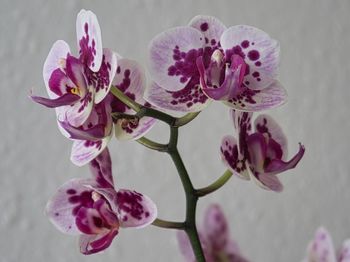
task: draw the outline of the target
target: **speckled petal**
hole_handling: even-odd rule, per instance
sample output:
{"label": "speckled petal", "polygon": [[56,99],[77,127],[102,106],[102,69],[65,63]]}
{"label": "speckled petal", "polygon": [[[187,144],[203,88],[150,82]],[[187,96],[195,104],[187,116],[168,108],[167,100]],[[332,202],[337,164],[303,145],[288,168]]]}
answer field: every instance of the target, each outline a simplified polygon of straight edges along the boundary
{"label": "speckled petal", "polygon": [[105,48],[103,50],[103,56],[101,66],[98,72],[95,73],[94,76],[95,97],[95,103],[97,104],[99,103],[105,98],[109,91],[111,87],[112,81],[113,80],[116,73],[117,63],[117,57],[115,53],[109,49]]}
{"label": "speckled petal", "polygon": [[[143,97],[146,85],[145,73],[142,67],[135,61],[127,59],[118,59],[118,65],[117,72],[115,76],[113,81],[113,85],[116,86],[126,94],[132,99],[140,104],[146,105],[146,102]],[[152,118],[148,117],[144,117],[138,121],[137,120],[123,119],[118,120],[115,125],[115,134],[118,139],[123,140],[137,139],[144,135],[151,129],[156,122],[156,120]],[[135,114],[135,111],[126,106],[116,98],[113,98],[112,105],[112,111],[117,112],[129,114]]]}
{"label": "speckled petal", "polygon": [[118,229],[114,229],[109,231],[107,230],[97,235],[81,235],[79,241],[80,248],[80,252],[85,255],[88,255],[97,253],[109,247],[112,242],[114,238],[118,233]]}
{"label": "speckled petal", "polygon": [[337,262],[336,260],[333,242],[327,230],[322,227],[318,229],[312,242],[309,244],[307,252],[307,261],[310,262]]}
{"label": "speckled petal", "polygon": [[90,167],[91,172],[98,185],[103,188],[114,188],[113,178],[112,173],[112,166],[110,154],[107,146],[96,158],[91,161],[89,165]]}
{"label": "speckled petal", "polygon": [[202,51],[198,49],[201,49],[205,43],[204,37],[201,32],[191,27],[177,27],[168,30],[158,35],[151,41],[149,49],[150,69],[151,77],[158,85],[167,90],[172,91],[177,91],[183,89],[190,80],[193,75],[198,74],[196,64],[196,58],[201,55]]}
{"label": "speckled petal", "polygon": [[49,81],[53,72],[57,69],[64,67],[65,67],[65,62],[64,62],[70,52],[70,50],[69,46],[66,42],[62,40],[57,40],[53,45],[45,61],[43,69],[43,76],[45,84],[48,94],[50,98],[57,98],[57,94],[51,91],[50,87],[49,86]]}
{"label": "speckled petal", "polygon": [[338,261],[341,262],[350,262],[350,239],[346,239],[348,240],[344,241],[338,253]]}
{"label": "speckled petal", "polygon": [[299,144],[299,150],[294,156],[292,159],[286,162],[280,159],[272,159],[265,169],[265,172],[273,174],[277,174],[296,167],[296,166],[302,158],[305,152],[305,147],[301,144]]}
{"label": "speckled petal", "polygon": [[219,205],[215,204],[211,204],[206,210],[204,215],[203,226],[203,233],[210,242],[213,249],[218,251],[220,250],[224,250],[229,238],[229,229],[227,221],[224,214]]}
{"label": "speckled petal", "polygon": [[105,136],[105,126],[101,124],[93,126],[90,128],[85,129],[81,127],[78,128],[70,125],[70,124],[64,121],[59,121],[59,125],[69,134],[68,138],[78,140],[84,140],[97,141],[103,139]]}
{"label": "speckled petal", "polygon": [[112,136],[112,131],[110,134],[103,139],[98,141],[78,140],[74,141],[71,153],[71,160],[74,164],[78,166],[82,166],[88,163],[100,154],[106,147]]}
{"label": "speckled petal", "polygon": [[220,40],[222,48],[226,52],[226,56],[230,59],[233,54],[237,54],[243,57],[246,63],[249,67],[249,73],[245,76],[244,81],[247,86],[252,89],[261,89],[270,85],[277,75],[277,71],[279,63],[279,43],[261,30],[248,25],[238,25],[229,28],[223,33]]}
{"label": "speckled petal", "polygon": [[238,149],[237,143],[236,139],[232,136],[225,136],[222,140],[221,146],[220,148],[221,156],[222,160],[224,163],[229,169],[234,174],[239,177],[246,180],[249,180],[249,175],[247,171],[246,160],[243,155],[239,154]]}
{"label": "speckled petal", "polygon": [[146,91],[145,98],[151,104],[162,109],[168,110],[176,112],[182,112],[186,113],[191,112],[197,112],[201,111],[209,105],[212,100],[207,97],[202,91],[199,85],[194,86],[191,88],[186,88],[182,90],[175,92],[166,91],[155,83],[152,83]]}
{"label": "speckled petal", "polygon": [[274,119],[268,115],[264,114],[260,114],[254,121],[255,131],[266,135],[276,141],[281,147],[283,152],[282,159],[286,159],[288,155],[288,142],[286,137],[282,130],[282,129]]}
{"label": "speckled petal", "polygon": [[239,95],[235,98],[224,101],[223,102],[230,107],[234,109],[243,111],[254,112],[275,108],[284,104],[287,100],[287,93],[280,83],[278,81],[274,81],[267,87],[261,90],[246,89],[243,93]]}
{"label": "speckled petal", "polygon": [[50,220],[55,226],[58,229],[64,233],[71,234],[81,234],[75,223],[75,218],[80,205],[85,201],[87,203],[89,199],[88,197],[91,191],[85,186],[91,184],[94,180],[84,179],[72,179],[67,182],[61,186],[53,197],[48,201],[46,208],[46,213]]}
{"label": "speckled petal", "polygon": [[156,219],[157,215],[157,209],[155,203],[148,197],[135,191],[122,189],[117,192],[117,197],[118,215],[121,227],[127,227],[142,228],[152,223]]}
{"label": "speckled petal", "polygon": [[198,30],[203,34],[205,38],[205,42],[207,46],[216,47],[217,47],[221,36],[226,29],[226,26],[218,19],[214,17],[210,16],[203,15],[199,15],[197,16],[196,16],[190,21],[189,26],[190,26]]}
{"label": "speckled petal", "polygon": [[101,32],[99,24],[96,16],[93,12],[82,9],[78,14],[76,22],[77,41],[79,49],[80,60],[92,70],[92,71],[97,72],[100,68],[102,60],[103,52],[102,47]]}

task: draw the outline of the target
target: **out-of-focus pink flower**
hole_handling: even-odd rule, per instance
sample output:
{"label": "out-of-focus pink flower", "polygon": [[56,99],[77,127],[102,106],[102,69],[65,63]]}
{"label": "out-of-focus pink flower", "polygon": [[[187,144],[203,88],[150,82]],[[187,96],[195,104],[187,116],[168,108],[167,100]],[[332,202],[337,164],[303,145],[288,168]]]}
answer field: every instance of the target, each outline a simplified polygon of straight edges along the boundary
{"label": "out-of-focus pink flower", "polygon": [[254,122],[254,131],[252,131],[252,113],[236,111],[232,109],[231,114],[234,125],[236,131],[237,139],[233,136],[225,136],[222,141],[221,148],[221,153],[222,159],[226,165],[233,173],[241,178],[246,179],[253,178],[259,185],[265,189],[276,191],[282,191],[283,186],[276,175],[287,170],[295,167],[304,155],[305,149],[303,145],[299,144],[299,150],[288,162],[287,159],[288,150],[287,139],[279,125],[268,115],[259,115]]}
{"label": "out-of-focus pink flower", "polygon": [[[199,230],[199,236],[205,257],[207,262],[249,262],[240,253],[238,245],[230,237],[228,223],[219,205],[213,204],[208,207],[205,214],[202,226]],[[184,257],[186,262],[195,262],[196,260],[188,238],[184,231],[179,231],[177,236],[181,252]]]}
{"label": "out-of-focus pink flower", "polygon": [[345,240],[340,248],[337,253],[334,248],[332,239],[328,232],[325,228],[322,227],[317,230],[314,238],[309,245],[307,249],[307,257],[302,262],[350,262],[350,239]]}
{"label": "out-of-focus pink flower", "polygon": [[90,167],[93,177],[89,179],[74,179],[70,180],[59,188],[58,191],[47,204],[46,212],[53,224],[62,232],[73,235],[80,235],[80,251],[84,254],[90,254],[99,252],[107,248],[111,243],[113,239],[119,232],[119,228],[127,227],[142,228],[152,223],[157,216],[157,208],[151,199],[144,195],[135,191],[124,189],[117,189],[114,185],[112,173],[111,160],[107,147],[99,156],[90,162]]}

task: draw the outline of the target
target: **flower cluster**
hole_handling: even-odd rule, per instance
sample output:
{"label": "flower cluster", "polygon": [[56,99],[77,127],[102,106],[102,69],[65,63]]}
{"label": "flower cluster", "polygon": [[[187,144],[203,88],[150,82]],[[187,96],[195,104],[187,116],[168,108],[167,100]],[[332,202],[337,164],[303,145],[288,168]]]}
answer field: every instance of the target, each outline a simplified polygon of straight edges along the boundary
{"label": "flower cluster", "polygon": [[[244,179],[254,178],[265,190],[282,191],[282,185],[276,175],[296,166],[306,151],[300,143],[299,151],[287,161],[287,140],[278,124],[268,115],[260,115],[254,120],[254,130],[251,122],[253,113],[282,105],[287,99],[286,91],[276,79],[279,60],[279,43],[264,32],[254,27],[242,25],[227,28],[216,18],[209,16],[195,16],[187,26],[177,27],[161,33],[152,40],[149,49],[149,55],[151,84],[147,84],[144,70],[137,62],[123,57],[111,50],[102,46],[101,33],[97,18],[91,11],[82,10],[78,13],[76,24],[78,55],[74,57],[67,43],[61,40],[54,43],[44,64],[43,75],[48,97],[30,96],[33,101],[50,108],[55,108],[57,124],[62,134],[73,142],[71,161],[78,166],[89,165],[93,176],[87,179],[72,179],[60,187],[47,206],[47,213],[54,225],[64,233],[80,235],[80,249],[83,254],[92,254],[106,249],[122,227],[143,227],[154,222],[157,216],[156,206],[148,197],[135,191],[116,188],[113,181],[111,159],[107,146],[114,133],[119,140],[137,140],[152,149],[166,152],[170,154],[182,179],[188,204],[195,206],[200,195],[193,186],[177,149],[179,123],[187,123],[213,101],[221,101],[229,108],[237,137],[225,136],[221,146],[221,156],[229,171]],[[240,255],[237,245],[229,238],[227,222],[220,208],[215,204],[207,210],[199,239],[193,241],[201,242],[207,261],[248,261]],[[164,145],[142,137],[156,124],[157,119],[166,122],[170,128],[170,142]],[[188,261],[195,261],[194,253],[190,249],[189,242],[182,231],[179,236],[183,253]],[[195,213],[182,224],[173,222],[178,228],[187,231],[187,225],[194,225]],[[187,114],[181,118],[174,117],[173,113]],[[196,231],[195,225],[191,230]]]}

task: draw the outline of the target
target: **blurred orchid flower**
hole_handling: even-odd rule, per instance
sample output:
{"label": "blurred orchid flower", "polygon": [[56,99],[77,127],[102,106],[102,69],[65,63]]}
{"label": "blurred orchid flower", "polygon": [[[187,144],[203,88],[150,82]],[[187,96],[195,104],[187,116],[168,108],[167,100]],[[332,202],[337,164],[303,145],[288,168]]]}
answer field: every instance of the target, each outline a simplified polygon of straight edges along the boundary
{"label": "blurred orchid flower", "polygon": [[44,65],[43,74],[44,80],[49,98],[34,96],[30,96],[34,101],[50,108],[55,108],[59,119],[66,118],[70,125],[77,127],[83,125],[89,117],[94,105],[100,103],[108,93],[115,74],[117,63],[116,55],[109,49],[102,49],[101,33],[97,18],[91,11],[81,10],[78,15],[76,24],[77,38],[79,50],[79,59],[72,56],[68,44],[62,40],[55,42],[49,53]]}
{"label": "blurred orchid flower", "polygon": [[287,139],[278,124],[268,115],[261,115],[256,118],[254,122],[254,133],[251,124],[252,113],[231,110],[231,114],[235,129],[236,129],[237,139],[232,136],[225,136],[222,141],[221,148],[221,155],[224,162],[229,169],[236,175],[244,179],[249,179],[251,176],[259,185],[265,189],[279,192],[283,190],[283,186],[276,175],[282,172],[295,167],[304,155],[305,149],[303,145],[299,144],[299,151],[287,162]]}
{"label": "blurred orchid flower", "polygon": [[60,187],[57,192],[47,204],[46,212],[53,224],[62,232],[73,235],[80,235],[80,251],[84,254],[91,254],[99,252],[109,247],[113,239],[119,232],[120,228],[127,227],[142,228],[152,223],[157,216],[157,209],[154,203],[146,196],[135,191],[124,189],[117,189],[114,185],[112,173],[111,160],[107,147],[98,157],[90,162],[90,169],[93,176],[89,179],[72,179]]}
{"label": "blurred orchid flower", "polygon": [[276,107],[284,103],[287,98],[287,94],[281,85],[276,79],[279,60],[279,43],[264,32],[251,26],[241,25],[226,28],[217,18],[209,16],[196,16],[190,21],[189,25],[170,29],[160,34],[153,39],[150,45],[150,71],[153,82],[147,93],[146,99],[152,104],[165,109],[183,112],[193,112],[200,111],[207,106],[211,99],[222,101],[233,108],[245,111],[258,111]]}
{"label": "blurred orchid flower", "polygon": [[[232,240],[229,235],[229,229],[227,221],[219,205],[215,204],[211,204],[206,210],[202,226],[199,231],[199,235],[204,254],[207,262],[249,262],[240,253],[239,248],[235,241]],[[184,257],[186,262],[195,262],[196,260],[188,238],[184,231],[179,231],[177,236],[181,252]]]}
{"label": "blurred orchid flower", "polygon": [[304,259],[303,262],[350,262],[350,239],[344,241],[341,247],[336,256],[336,254],[331,237],[326,229],[321,227],[317,231],[314,238],[309,245],[307,249],[307,258]]}

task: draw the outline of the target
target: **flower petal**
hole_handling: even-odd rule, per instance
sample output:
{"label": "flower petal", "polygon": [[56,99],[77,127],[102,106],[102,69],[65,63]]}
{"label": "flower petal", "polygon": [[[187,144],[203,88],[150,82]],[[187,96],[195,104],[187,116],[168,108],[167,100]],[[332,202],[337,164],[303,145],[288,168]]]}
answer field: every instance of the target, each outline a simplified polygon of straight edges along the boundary
{"label": "flower petal", "polygon": [[288,142],[286,137],[282,130],[282,129],[274,119],[268,115],[264,114],[260,114],[254,121],[255,131],[261,133],[261,134],[265,134],[270,138],[271,138],[277,142],[281,147],[283,152],[282,159],[286,159],[286,158],[288,154]]}
{"label": "flower petal", "polygon": [[62,62],[66,59],[68,54],[70,53],[70,49],[68,44],[65,41],[61,40],[57,40],[53,45],[45,61],[43,69],[43,76],[45,84],[48,94],[50,98],[55,98],[58,96],[50,89],[49,85],[49,81],[53,72],[54,71],[59,68],[63,67]]}
{"label": "flower petal", "polygon": [[246,163],[246,159],[238,152],[238,148],[236,139],[232,136],[225,136],[222,140],[220,151],[221,151],[221,156],[222,160],[229,169],[234,174],[239,177],[246,180],[249,180],[249,175],[247,169]]}
{"label": "flower petal", "polygon": [[255,90],[247,88],[246,90],[235,98],[230,99],[226,101],[222,101],[228,106],[238,110],[254,112],[259,111],[270,109],[277,107],[283,104],[287,101],[287,94],[283,87],[278,81],[274,81],[267,87],[261,90]]}
{"label": "flower petal", "polygon": [[102,140],[95,141],[83,140],[78,140],[74,141],[71,153],[71,160],[74,164],[78,166],[82,166],[88,163],[100,154],[106,147],[108,143],[112,136],[112,132]]}
{"label": "flower petal", "polygon": [[217,47],[219,43],[220,39],[221,36],[226,29],[226,26],[218,19],[214,17],[210,16],[203,15],[200,15],[196,16],[190,21],[189,26],[190,26],[198,30],[203,34],[205,38],[205,42],[207,46]]}
{"label": "flower petal", "polygon": [[90,179],[72,179],[67,182],[61,186],[53,197],[48,201],[46,208],[46,213],[51,221],[55,226],[58,229],[64,233],[71,234],[80,234],[80,231],[77,227],[75,221],[75,217],[81,206],[85,206],[92,205],[91,190],[85,186],[90,184],[94,181]]}
{"label": "flower petal", "polygon": [[95,88],[95,103],[97,104],[99,103],[105,98],[109,91],[111,87],[112,81],[116,73],[117,63],[117,57],[115,53],[109,49],[105,48],[103,50],[103,56],[101,66],[98,72],[94,73],[90,79],[87,80],[92,82]]}
{"label": "flower petal", "polygon": [[177,112],[182,112],[186,113],[191,112],[198,112],[202,110],[207,107],[212,100],[210,99],[204,94],[199,85],[188,86],[182,90],[174,92],[167,91],[159,86],[154,82],[150,86],[146,91],[145,98],[148,102],[155,106],[163,109],[172,111]]}
{"label": "flower petal", "polygon": [[333,242],[327,230],[322,227],[318,229],[312,242],[309,244],[307,252],[308,253],[307,257],[307,261],[311,262],[315,261],[330,262],[336,262],[335,252],[334,249]]}
{"label": "flower petal", "polygon": [[70,94],[72,93],[67,93],[55,99],[50,99],[38,96],[35,96],[31,95],[30,98],[35,102],[45,106],[49,108],[54,108],[69,105],[73,104],[79,100],[80,100],[80,97],[78,95]]}
{"label": "flower petal", "polygon": [[239,248],[236,242],[232,240],[229,240],[225,248],[224,252],[228,259],[228,261],[241,262],[247,262],[249,261],[240,254]]}
{"label": "flower petal", "polygon": [[254,133],[250,135],[249,135],[247,139],[247,144],[249,155],[249,164],[251,171],[252,169],[253,174],[260,173],[258,174],[264,173],[264,165],[266,157],[267,150],[267,146],[265,138],[262,134],[258,133]]}
{"label": "flower petal", "polygon": [[141,228],[146,226],[152,223],[156,219],[157,215],[157,209],[155,204],[150,198],[135,191],[128,190],[122,189],[117,192],[117,201],[120,224],[121,227],[128,227]]}
{"label": "flower petal", "polygon": [[348,240],[344,241],[342,245],[340,251],[339,249],[338,260],[340,262],[350,262],[350,239],[346,239]]}
{"label": "flower petal", "polygon": [[114,185],[112,171],[112,166],[110,154],[107,146],[97,157],[90,162],[89,166],[94,178],[99,186],[100,186],[104,188],[114,188]]}
{"label": "flower petal", "polygon": [[293,158],[287,162],[284,161],[280,159],[272,159],[265,169],[265,172],[273,174],[277,174],[293,168],[297,165],[303,156],[305,152],[305,147],[301,144],[299,144],[299,151],[295,154]]}
{"label": "flower petal", "polygon": [[107,230],[104,232],[97,235],[81,235],[79,240],[80,250],[81,253],[87,255],[97,253],[109,247],[112,242],[112,241],[117,234],[118,234],[118,229],[114,229],[109,231]]}
{"label": "flower petal", "polygon": [[177,91],[184,88],[194,75],[198,74],[196,63],[196,60],[203,52],[202,48],[205,43],[204,37],[200,31],[190,27],[177,27],[168,30],[158,35],[151,41],[149,49],[150,58],[150,71],[152,79],[160,86],[165,89],[171,91]]}
{"label": "flower petal", "polygon": [[100,68],[103,54],[102,47],[101,32],[99,24],[96,16],[93,12],[82,9],[78,14],[76,22],[77,39],[78,47],[80,48],[79,52],[80,56],[80,60],[89,67],[92,71],[97,72]]}
{"label": "flower petal", "polygon": [[[196,261],[195,257],[191,244],[187,235],[184,231],[180,230],[177,233],[177,238],[180,250],[180,251],[183,255],[185,259],[185,262],[194,262]],[[198,233],[202,248],[205,258],[207,262],[214,262],[216,261],[212,254],[212,252],[210,244],[203,234],[199,231]]]}
{"label": "flower petal", "polygon": [[228,242],[229,238],[229,230],[227,221],[224,214],[219,205],[215,204],[211,204],[207,209],[204,216],[203,227],[203,233],[206,237],[211,243],[212,248],[217,251],[222,251],[225,247]]}
{"label": "flower petal", "polygon": [[259,173],[255,172],[256,173],[252,174],[253,180],[262,188],[266,190],[272,190],[270,191],[280,192],[283,190],[283,186],[277,176],[273,175],[274,174]]}
{"label": "flower petal", "polygon": [[[113,85],[117,87],[121,90],[132,99],[140,104],[147,104],[143,97],[146,84],[145,74],[143,68],[135,61],[127,59],[118,59],[118,65],[117,72],[113,81]],[[121,140],[137,139],[142,136],[151,129],[156,122],[156,120],[152,118],[148,117],[144,117],[139,120],[121,119],[118,120],[115,125],[115,129],[116,137]],[[131,109],[121,102],[117,98],[113,97],[112,104],[112,111],[117,112],[131,114],[135,114],[135,111]]]}
{"label": "flower petal", "polygon": [[63,129],[67,132],[68,132],[69,136],[68,138],[73,139],[80,140],[84,140],[97,141],[103,139],[105,136],[105,126],[102,124],[96,125],[86,129],[74,127],[67,122],[63,121],[59,121],[59,123]]}
{"label": "flower petal", "polygon": [[274,80],[276,76],[279,62],[279,43],[261,30],[251,26],[241,25],[228,28],[222,35],[220,40],[222,48],[226,53],[228,60],[234,54],[240,55],[245,61],[249,68],[249,70],[244,78],[246,86],[252,89],[261,89],[270,85]]}

